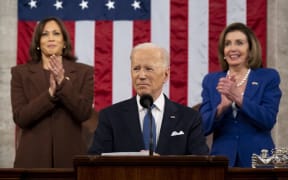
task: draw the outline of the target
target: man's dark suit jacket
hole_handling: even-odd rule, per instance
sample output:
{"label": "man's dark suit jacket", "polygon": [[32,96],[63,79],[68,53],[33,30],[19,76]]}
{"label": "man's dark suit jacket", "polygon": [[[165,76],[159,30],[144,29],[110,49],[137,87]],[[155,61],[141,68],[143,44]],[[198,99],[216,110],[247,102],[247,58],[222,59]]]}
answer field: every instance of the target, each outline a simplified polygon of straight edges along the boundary
{"label": "man's dark suit jacket", "polygon": [[[94,135],[94,138],[91,146],[89,150],[89,154],[98,154],[110,152],[138,152],[144,149],[144,145],[137,106],[136,95],[132,98],[113,105],[99,112],[99,123]],[[203,155],[210,153],[202,130],[202,120],[200,115],[201,114],[191,108],[183,106],[171,101],[165,96],[165,107],[162,124],[156,150],[155,152],[161,155],[188,155],[190,154]],[[182,131],[184,133],[178,133]]]}

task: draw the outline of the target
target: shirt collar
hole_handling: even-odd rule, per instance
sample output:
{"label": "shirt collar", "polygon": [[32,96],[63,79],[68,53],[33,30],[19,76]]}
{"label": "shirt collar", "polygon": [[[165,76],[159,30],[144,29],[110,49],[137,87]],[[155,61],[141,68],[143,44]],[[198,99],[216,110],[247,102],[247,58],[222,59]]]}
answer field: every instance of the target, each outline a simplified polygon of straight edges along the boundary
{"label": "shirt collar", "polygon": [[[154,104],[156,109],[162,112],[164,111],[164,108],[165,98],[163,93],[159,94],[161,95],[152,103]],[[140,97],[137,93],[136,99],[137,101],[138,111],[140,112],[145,110],[140,103]]]}

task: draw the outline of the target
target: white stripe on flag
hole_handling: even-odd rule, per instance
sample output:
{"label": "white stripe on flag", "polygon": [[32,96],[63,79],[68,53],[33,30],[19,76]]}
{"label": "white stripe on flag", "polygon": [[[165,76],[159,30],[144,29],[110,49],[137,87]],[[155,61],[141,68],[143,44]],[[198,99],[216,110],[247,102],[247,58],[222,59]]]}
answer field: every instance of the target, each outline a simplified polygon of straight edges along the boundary
{"label": "white stripe on flag", "polygon": [[238,1],[232,0],[227,0],[227,25],[228,25],[234,22],[241,22],[246,24],[246,14],[247,8],[246,0],[236,0]]}
{"label": "white stripe on flag", "polygon": [[130,73],[130,53],[132,49],[133,45],[133,22],[129,21],[114,21],[113,26],[113,64],[112,62],[113,72],[112,76],[113,81],[112,88],[113,86],[112,97],[112,103],[114,104],[115,103],[131,97],[132,95],[132,87]]}
{"label": "white stripe on flag", "polygon": [[208,72],[208,31],[209,7],[208,0],[189,0],[189,25],[188,23],[189,30],[189,35],[188,60],[189,58],[188,65],[188,106],[193,106],[202,101],[201,96],[201,90],[202,92],[201,83],[203,78]]}
{"label": "white stripe on flag", "polygon": [[76,21],[75,24],[75,53],[79,60],[78,61],[89,65],[94,66],[94,49],[95,42],[94,44],[95,36],[95,25],[94,21]]}
{"label": "white stripe on flag", "polygon": [[[164,48],[170,52],[170,1],[151,0],[151,41],[156,44]],[[169,97],[169,88],[170,86],[169,79],[165,84],[163,88],[163,92]]]}

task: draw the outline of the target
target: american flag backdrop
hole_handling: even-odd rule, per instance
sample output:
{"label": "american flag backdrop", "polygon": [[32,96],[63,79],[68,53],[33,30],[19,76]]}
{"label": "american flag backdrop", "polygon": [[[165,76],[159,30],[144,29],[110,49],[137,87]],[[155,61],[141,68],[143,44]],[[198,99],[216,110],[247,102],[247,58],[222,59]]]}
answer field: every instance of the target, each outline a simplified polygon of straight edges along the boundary
{"label": "american flag backdrop", "polygon": [[260,41],[262,46],[264,65],[266,57],[267,13],[267,0],[18,0],[18,31],[17,64],[24,64],[29,57],[28,50],[32,37],[33,30],[38,21],[48,16],[57,16],[63,20],[70,34],[74,48],[74,52],[81,62],[95,66],[95,93],[94,100],[95,108],[99,110],[112,104],[131,97],[133,93],[130,76],[130,61],[129,57],[132,47],[138,43],[151,41],[165,48],[170,52],[171,60],[171,68],[170,81],[165,85],[164,92],[171,99],[185,105],[192,106],[201,102],[201,81],[206,73],[220,70],[217,55],[217,43],[219,35],[225,26],[233,22],[242,22],[246,24],[253,30]]}

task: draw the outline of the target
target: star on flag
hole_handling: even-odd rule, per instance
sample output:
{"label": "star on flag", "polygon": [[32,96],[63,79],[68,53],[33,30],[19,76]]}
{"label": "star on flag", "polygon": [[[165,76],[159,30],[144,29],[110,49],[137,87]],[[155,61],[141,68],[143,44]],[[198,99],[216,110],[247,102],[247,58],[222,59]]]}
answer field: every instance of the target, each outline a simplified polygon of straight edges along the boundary
{"label": "star on flag", "polygon": [[140,1],[135,0],[131,5],[134,9],[135,10],[142,8],[140,6]]}
{"label": "star on flag", "polygon": [[64,2],[56,0],[56,3],[54,5],[56,8],[56,10],[63,9],[62,3]]}
{"label": "star on flag", "polygon": [[38,1],[32,0],[28,3],[31,9],[33,8],[37,8],[37,2]]}
{"label": "star on flag", "polygon": [[114,1],[110,1],[110,0],[105,4],[108,8],[108,10],[113,9],[115,9],[115,5],[114,7],[115,2]]}
{"label": "star on flag", "polygon": [[82,2],[78,5],[82,7],[80,8],[83,10],[86,8],[88,8],[88,1],[82,0]]}

